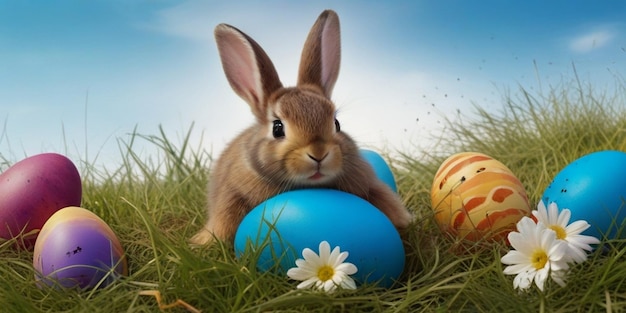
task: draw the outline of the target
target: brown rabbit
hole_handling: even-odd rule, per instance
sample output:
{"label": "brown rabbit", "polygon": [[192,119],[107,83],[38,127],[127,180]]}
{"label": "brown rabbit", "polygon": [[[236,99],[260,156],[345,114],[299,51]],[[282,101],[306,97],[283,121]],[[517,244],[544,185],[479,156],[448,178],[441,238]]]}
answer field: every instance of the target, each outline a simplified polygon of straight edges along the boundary
{"label": "brown rabbit", "polygon": [[332,188],[354,194],[368,201],[383,212],[399,230],[406,228],[413,218],[396,194],[385,184],[378,179],[369,163],[362,158],[354,141],[340,129],[340,125],[336,118],[336,109],[330,97],[339,72],[340,62],[340,32],[338,15],[333,11],[327,9],[319,17],[310,32],[303,48],[296,87],[284,88],[270,59],[256,42],[238,29],[225,24],[218,25],[215,30],[216,41],[226,77],[234,91],[249,104],[252,112],[256,118],[256,123],[245,130],[228,145],[212,169],[208,191],[208,223],[189,241],[197,245],[210,244],[215,239],[232,242],[237,229],[244,216],[253,208],[265,200],[279,193],[300,188]]}

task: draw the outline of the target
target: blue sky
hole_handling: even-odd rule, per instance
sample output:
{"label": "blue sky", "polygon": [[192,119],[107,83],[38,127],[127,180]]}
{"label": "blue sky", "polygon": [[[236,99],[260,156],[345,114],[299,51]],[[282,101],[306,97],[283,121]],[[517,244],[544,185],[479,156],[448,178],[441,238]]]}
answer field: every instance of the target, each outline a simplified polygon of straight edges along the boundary
{"label": "blue sky", "polygon": [[[145,135],[157,134],[160,124],[173,139],[180,138],[194,122],[193,145],[217,154],[224,145],[253,120],[246,104],[232,92],[222,72],[212,34],[215,25],[224,22],[234,25],[255,38],[273,59],[285,86],[294,84],[300,50],[310,27],[323,9],[333,8],[341,18],[343,50],[342,68],[333,97],[339,108],[342,128],[367,148],[409,150],[428,145],[429,139],[440,129],[444,116],[454,116],[456,110],[469,114],[473,103],[498,112],[503,92],[514,92],[521,86],[534,89],[573,80],[573,64],[581,79],[603,89],[614,85],[614,76],[626,73],[626,2],[614,0],[602,1],[451,1],[320,1],[304,3],[297,1],[193,1],[156,0],[30,1],[8,0],[0,3],[0,155],[14,161],[36,153],[52,151],[67,154],[74,159],[106,164],[119,162],[118,140],[127,141],[133,129]],[[145,155],[155,153],[151,146],[137,143]]]}

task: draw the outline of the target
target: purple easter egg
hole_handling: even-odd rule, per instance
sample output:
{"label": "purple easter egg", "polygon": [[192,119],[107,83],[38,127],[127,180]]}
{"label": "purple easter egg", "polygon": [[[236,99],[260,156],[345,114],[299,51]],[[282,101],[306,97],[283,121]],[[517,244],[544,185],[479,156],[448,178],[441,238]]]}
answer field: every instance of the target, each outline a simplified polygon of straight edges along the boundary
{"label": "purple easter egg", "polygon": [[127,266],[120,243],[108,225],[94,214],[84,209],[76,207],[69,207],[56,212],[44,226],[35,244],[33,265],[37,271],[36,279],[44,284],[53,286],[58,285],[69,288],[76,287],[85,289],[106,286],[121,276],[127,275]]}

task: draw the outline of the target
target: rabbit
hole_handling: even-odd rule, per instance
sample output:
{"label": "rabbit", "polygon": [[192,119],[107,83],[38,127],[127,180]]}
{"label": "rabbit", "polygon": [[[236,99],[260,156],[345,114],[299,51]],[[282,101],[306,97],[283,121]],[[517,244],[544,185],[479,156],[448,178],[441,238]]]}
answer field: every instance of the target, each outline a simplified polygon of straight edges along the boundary
{"label": "rabbit", "polygon": [[265,52],[253,39],[233,26],[220,23],[215,29],[215,36],[224,72],[233,90],[248,103],[257,121],[228,144],[211,169],[208,190],[208,220],[203,228],[189,240],[192,245],[207,245],[219,240],[232,243],[238,227],[245,215],[259,204],[273,196],[286,191],[305,188],[330,188],[354,194],[368,201],[385,214],[399,231],[406,229],[412,219],[412,215],[404,206],[399,196],[377,177],[371,165],[361,157],[356,143],[341,129],[336,117],[336,107],[330,99],[339,72],[340,62],[340,26],[337,14],[331,10],[325,10],[319,17],[310,31],[303,48],[296,87],[283,87],[273,64]]}

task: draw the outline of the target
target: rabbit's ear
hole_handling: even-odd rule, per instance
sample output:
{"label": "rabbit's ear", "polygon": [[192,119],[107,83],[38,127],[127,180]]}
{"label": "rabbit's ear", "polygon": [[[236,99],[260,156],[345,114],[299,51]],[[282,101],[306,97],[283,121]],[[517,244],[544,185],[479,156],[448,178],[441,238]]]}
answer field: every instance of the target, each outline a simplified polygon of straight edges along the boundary
{"label": "rabbit's ear", "polygon": [[339,73],[341,52],[340,41],[340,28],[339,19],[336,13],[331,10],[326,10],[320,15],[310,31],[303,49],[299,70],[298,85],[312,84],[320,87],[326,96],[330,98]]}
{"label": "rabbit's ear", "polygon": [[249,104],[254,115],[260,120],[265,120],[267,115],[267,100],[271,93],[283,87],[273,64],[263,49],[251,38],[236,28],[226,24],[219,24],[215,29],[215,36],[220,56],[224,71],[229,82],[234,91]]}

